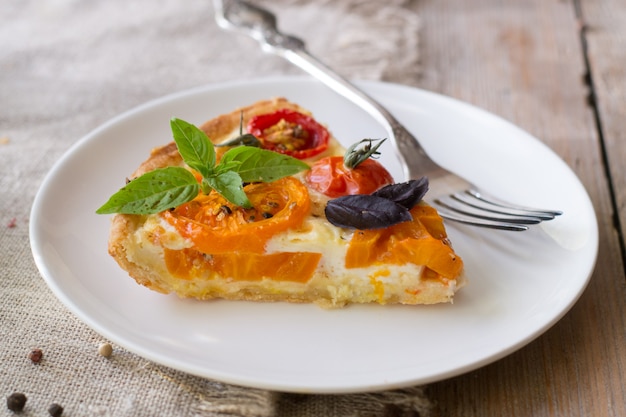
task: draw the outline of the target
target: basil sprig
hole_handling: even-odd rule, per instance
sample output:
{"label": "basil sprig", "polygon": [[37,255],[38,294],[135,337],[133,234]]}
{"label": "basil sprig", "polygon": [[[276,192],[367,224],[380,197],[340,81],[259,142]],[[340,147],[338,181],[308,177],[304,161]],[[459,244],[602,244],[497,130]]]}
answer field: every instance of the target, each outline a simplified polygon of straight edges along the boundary
{"label": "basil sprig", "polygon": [[173,117],[170,123],[175,143],[185,164],[200,174],[202,178],[200,184],[191,172],[183,167],[167,167],[148,172],[130,182],[113,195],[95,212],[99,214],[121,213],[126,214],[153,214],[176,207],[195,198],[201,190],[206,195],[213,189],[233,204],[247,208],[252,206],[243,188],[243,183],[258,182],[270,182],[309,169],[309,165],[295,158],[255,147],[241,146],[228,150],[218,163],[214,146],[205,133],[192,124]]}
{"label": "basil sprig", "polygon": [[[387,138],[383,139],[364,139],[350,146],[345,152],[343,161],[346,168],[355,169],[360,164],[369,158],[377,159],[380,155],[379,148]],[[379,143],[374,145],[374,141]]]}

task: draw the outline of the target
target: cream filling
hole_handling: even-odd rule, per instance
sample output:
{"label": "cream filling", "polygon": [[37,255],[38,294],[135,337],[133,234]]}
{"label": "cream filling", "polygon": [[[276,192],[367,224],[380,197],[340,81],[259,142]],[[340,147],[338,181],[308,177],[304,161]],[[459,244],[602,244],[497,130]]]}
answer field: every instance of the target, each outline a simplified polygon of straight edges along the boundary
{"label": "cream filling", "polygon": [[152,239],[158,232],[164,247],[177,250],[192,247],[192,242],[180,236],[174,227],[159,216],[147,216],[145,224],[131,235],[127,255],[130,260],[141,265],[149,265],[160,277],[160,284],[171,291],[187,297],[210,298],[216,295],[237,298],[240,292],[254,293],[312,301],[327,307],[337,307],[349,302],[403,303],[408,304],[451,301],[454,294],[463,281],[461,276],[458,281],[451,280],[448,284],[437,281],[425,281],[421,279],[423,266],[408,263],[403,265],[375,265],[359,268],[346,268],[344,262],[349,242],[352,236],[352,231],[331,226],[323,217],[309,217],[299,229],[279,233],[269,240],[266,247],[267,253],[284,252],[313,252],[323,254],[313,277],[306,284],[290,281],[277,281],[270,279],[258,281],[238,281],[228,277],[216,277],[209,271],[190,280],[182,280],[172,276],[166,268],[163,256],[163,248]]}

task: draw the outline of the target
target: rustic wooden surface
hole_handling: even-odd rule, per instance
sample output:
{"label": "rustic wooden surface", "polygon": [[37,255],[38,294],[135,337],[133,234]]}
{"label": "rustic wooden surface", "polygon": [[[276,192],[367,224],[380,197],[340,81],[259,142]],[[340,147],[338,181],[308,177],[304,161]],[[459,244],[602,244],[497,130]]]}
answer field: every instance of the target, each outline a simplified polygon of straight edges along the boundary
{"label": "rustic wooden surface", "polygon": [[501,1],[419,0],[414,4],[422,19],[421,47],[423,70],[418,86],[467,101],[501,116],[540,138],[565,160],[581,179],[593,202],[598,218],[600,244],[597,265],[588,288],[574,308],[556,325],[532,343],[506,358],[476,371],[431,385],[427,392],[437,404],[437,415],[449,417],[460,416],[626,416],[626,288],[624,238],[626,219],[626,50],[626,3],[622,0],[549,0]]}
{"label": "rustic wooden surface", "polygon": [[615,194],[615,201],[618,211],[618,226],[621,230],[622,235],[626,235],[626,172],[623,168],[626,156],[626,33],[624,26],[626,19],[626,2],[618,0],[597,2],[593,0],[582,0],[580,8],[583,19],[584,38],[588,54],[588,59],[601,132],[606,149],[610,176]]}

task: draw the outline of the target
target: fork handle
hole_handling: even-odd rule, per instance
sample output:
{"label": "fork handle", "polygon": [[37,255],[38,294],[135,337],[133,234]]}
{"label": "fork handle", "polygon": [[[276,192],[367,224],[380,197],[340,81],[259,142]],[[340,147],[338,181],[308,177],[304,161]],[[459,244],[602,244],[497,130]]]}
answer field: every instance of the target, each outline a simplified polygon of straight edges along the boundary
{"label": "fork handle", "polygon": [[[270,32],[266,30],[262,39],[257,38],[263,45],[263,49],[281,56],[319,80],[338,93],[362,108],[384,126],[391,138],[398,156],[404,161],[404,174],[406,179],[411,179],[417,176],[413,173],[427,173],[431,177],[436,176],[441,169],[426,153],[415,137],[384,107],[370,96],[320,61],[306,50],[303,43],[300,39],[277,32]],[[405,155],[411,155],[411,159],[407,159]]]}

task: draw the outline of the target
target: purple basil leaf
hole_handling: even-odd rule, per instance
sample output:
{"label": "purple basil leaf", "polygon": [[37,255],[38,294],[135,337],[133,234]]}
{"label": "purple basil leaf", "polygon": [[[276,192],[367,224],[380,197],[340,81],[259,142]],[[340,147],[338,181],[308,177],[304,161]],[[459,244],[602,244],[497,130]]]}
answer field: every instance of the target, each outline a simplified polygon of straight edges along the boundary
{"label": "purple basil leaf", "polygon": [[411,180],[407,182],[388,185],[376,191],[372,195],[390,200],[404,207],[409,210],[418,203],[419,203],[427,192],[429,187],[428,177],[423,177],[418,180]]}
{"label": "purple basil leaf", "polygon": [[388,199],[372,195],[347,195],[329,201],[325,209],[325,213],[328,220],[331,224],[340,227],[365,230],[370,229],[385,228],[398,223],[412,220],[412,216],[406,208]]}

